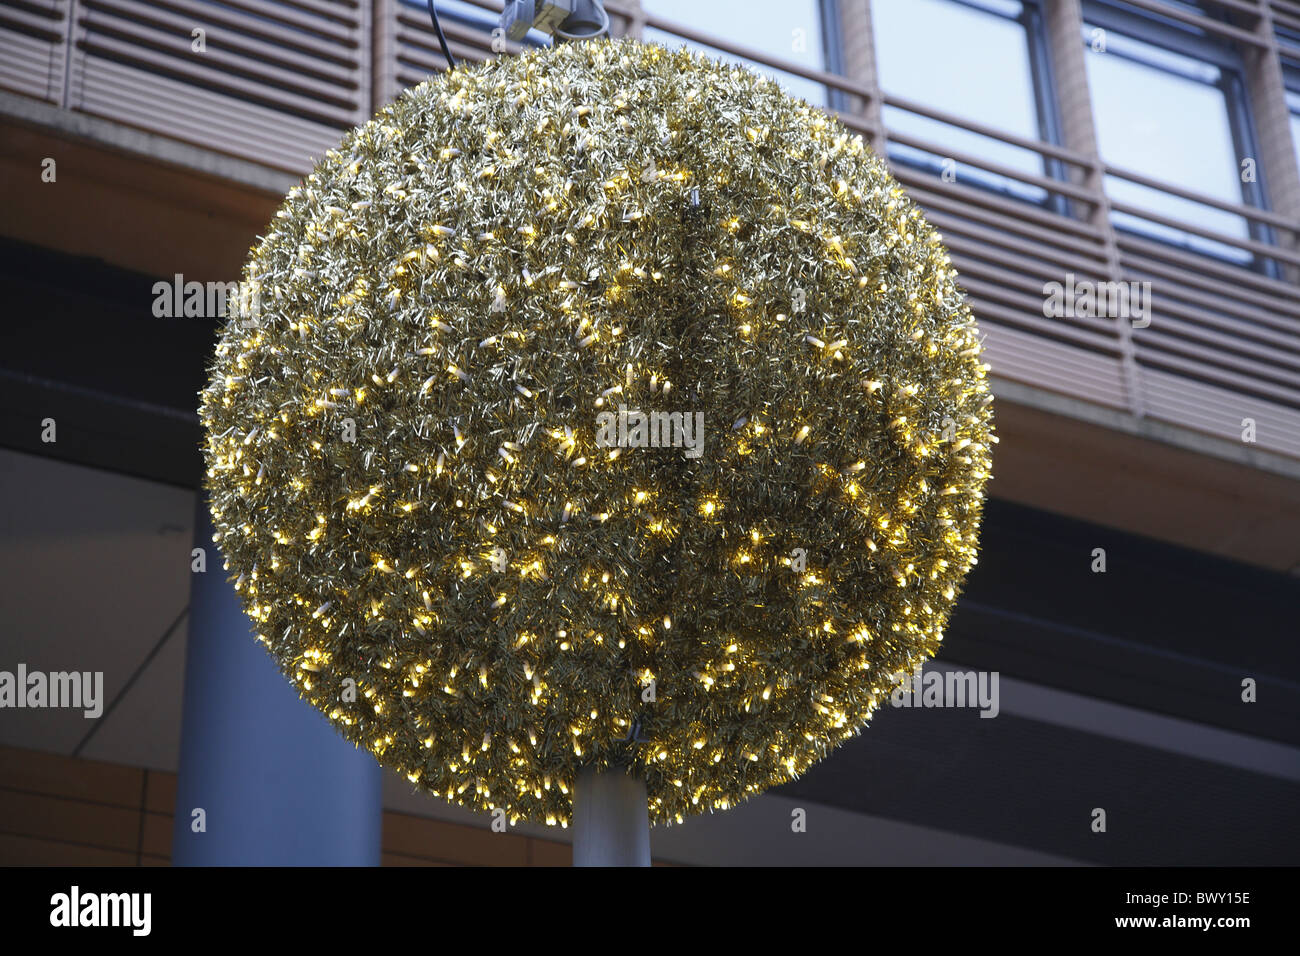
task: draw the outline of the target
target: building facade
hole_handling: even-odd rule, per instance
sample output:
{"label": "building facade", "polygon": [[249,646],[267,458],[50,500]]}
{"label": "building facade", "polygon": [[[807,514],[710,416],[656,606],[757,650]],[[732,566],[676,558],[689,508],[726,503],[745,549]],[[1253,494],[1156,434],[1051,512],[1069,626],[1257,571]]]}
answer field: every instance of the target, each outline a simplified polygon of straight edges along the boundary
{"label": "building facade", "polygon": [[[692,46],[765,72],[864,136],[943,235],[986,340],[999,436],[981,559],[955,615],[938,669],[1000,676],[996,720],[968,708],[896,708],[800,781],[730,813],[655,832],[656,857],[678,863],[1294,863],[1300,854],[1300,656],[1295,639],[1300,566],[1300,4],[1291,0],[727,0],[606,0],[613,35]],[[161,303],[157,284],[232,282],[282,196],[345,131],[445,65],[423,4],[381,0],[1,0],[0,5],[0,240],[6,311],[0,336],[1,664],[103,670],[108,708],[94,723],[73,714],[0,713],[0,862],[167,862],[171,857],[190,594],[194,496],[200,473],[196,401],[218,316]],[[383,781],[385,862],[551,863],[566,859],[565,834],[525,828],[498,836],[476,816],[414,797],[400,780]],[[493,33],[500,0],[439,0],[452,54],[466,61],[520,50]],[[796,809],[808,810],[808,832],[790,830]]]}

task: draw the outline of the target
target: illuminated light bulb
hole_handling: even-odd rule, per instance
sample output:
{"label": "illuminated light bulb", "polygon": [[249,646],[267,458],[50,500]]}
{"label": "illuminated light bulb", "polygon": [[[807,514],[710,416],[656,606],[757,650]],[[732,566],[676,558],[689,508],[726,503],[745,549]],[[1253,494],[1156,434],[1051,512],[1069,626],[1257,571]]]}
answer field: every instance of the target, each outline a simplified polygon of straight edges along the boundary
{"label": "illuminated light bulb", "polygon": [[[270,322],[223,331],[201,409],[205,481],[227,565],[264,644],[341,731],[430,792],[473,808],[503,807],[508,818],[567,825],[572,762],[630,760],[647,776],[652,819],[667,823],[707,808],[724,809],[810,768],[876,709],[880,669],[931,657],[963,576],[975,561],[982,488],[990,470],[991,398],[976,327],[939,239],[864,144],[828,117],[731,65],[712,64],[692,53],[623,42],[575,44],[451,72],[410,91],[328,154],[288,199],[250,259]],[[704,456],[696,463],[679,448],[591,448],[595,404],[706,414]],[[628,749],[593,721],[631,726],[607,695],[630,677],[613,645],[653,657],[660,686],[690,688],[655,715],[658,746]],[[714,389],[681,369],[682,328],[653,314],[667,300],[733,319],[689,340],[689,361],[728,386]],[[657,172],[645,183],[640,108],[655,116],[689,113],[712,134],[695,143],[673,128],[656,152]],[[792,728],[771,700],[803,700],[810,652],[839,703],[817,699],[816,723]],[[815,613],[816,643],[752,656],[731,635],[801,633],[788,608]],[[791,551],[841,541],[823,571],[792,573]],[[349,675],[367,691],[362,711],[346,713],[334,690]],[[479,122],[482,149],[463,155],[455,146],[469,117]],[[544,730],[585,726],[575,746],[551,750]],[[512,556],[504,581],[483,562],[498,544]],[[667,269],[662,251],[689,238],[694,255]],[[958,423],[958,438],[940,443],[933,429],[946,417]],[[358,442],[341,441],[335,426],[352,414]],[[832,313],[793,307],[794,288]],[[690,568],[663,559],[671,546],[691,553]],[[810,440],[814,422],[829,421],[826,442]],[[744,739],[740,748],[705,746],[707,739]],[[576,88],[591,90],[590,105],[567,99]],[[780,599],[753,604],[753,587]],[[691,218],[692,198],[712,213]]]}

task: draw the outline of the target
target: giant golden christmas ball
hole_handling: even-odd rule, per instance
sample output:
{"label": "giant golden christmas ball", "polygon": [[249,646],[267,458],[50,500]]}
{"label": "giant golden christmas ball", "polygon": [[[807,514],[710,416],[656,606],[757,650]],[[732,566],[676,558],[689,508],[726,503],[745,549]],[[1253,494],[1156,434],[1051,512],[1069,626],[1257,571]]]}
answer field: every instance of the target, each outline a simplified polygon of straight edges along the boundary
{"label": "giant golden christmas ball", "polygon": [[346,735],[428,792],[476,808],[503,808],[512,819],[567,823],[578,769],[624,767],[645,777],[654,821],[725,807],[797,776],[864,725],[903,673],[934,654],[963,577],[973,563],[991,443],[991,407],[976,327],[939,238],[858,136],[752,71],[627,40],[571,44],[455,70],[415,87],[343,140],[288,197],[245,268],[258,307],[227,321],[202,399],[211,508],[228,568],[262,640],[287,676]]}

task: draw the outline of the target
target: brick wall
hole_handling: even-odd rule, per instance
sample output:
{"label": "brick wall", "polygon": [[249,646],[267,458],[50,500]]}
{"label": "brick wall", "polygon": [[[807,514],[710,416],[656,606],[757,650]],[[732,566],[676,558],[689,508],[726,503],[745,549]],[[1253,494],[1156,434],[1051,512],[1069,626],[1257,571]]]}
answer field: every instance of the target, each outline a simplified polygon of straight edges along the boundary
{"label": "brick wall", "polygon": [[[0,866],[104,866],[169,865],[176,775],[19,748],[0,747]],[[570,866],[572,853],[568,844],[523,835],[494,833],[486,828],[444,822],[386,810],[383,825],[383,866],[483,865],[488,866]]]}

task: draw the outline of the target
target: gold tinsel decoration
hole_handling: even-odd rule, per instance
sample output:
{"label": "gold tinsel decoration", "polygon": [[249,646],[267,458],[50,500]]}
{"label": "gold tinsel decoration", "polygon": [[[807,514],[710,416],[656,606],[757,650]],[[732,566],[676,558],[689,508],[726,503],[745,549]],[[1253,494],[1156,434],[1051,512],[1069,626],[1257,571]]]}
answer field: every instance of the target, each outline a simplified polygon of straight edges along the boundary
{"label": "gold tinsel decoration", "polygon": [[[644,777],[655,822],[730,805],[794,778],[863,726],[903,674],[935,654],[958,589],[973,562],[990,455],[991,403],[978,333],[939,238],[859,136],[755,73],[694,54],[625,40],[579,43],[456,69],[412,89],[344,139],[287,198],[245,269],[260,310],[227,320],[202,398],[208,490],[220,548],[260,637],[290,681],[346,735],[430,793],[478,809],[503,807],[511,819],[567,824],[578,769],[626,767]],[[637,432],[638,413],[678,413],[702,444],[664,427],[658,443]]]}

